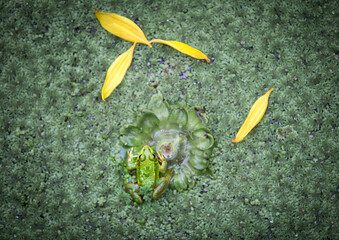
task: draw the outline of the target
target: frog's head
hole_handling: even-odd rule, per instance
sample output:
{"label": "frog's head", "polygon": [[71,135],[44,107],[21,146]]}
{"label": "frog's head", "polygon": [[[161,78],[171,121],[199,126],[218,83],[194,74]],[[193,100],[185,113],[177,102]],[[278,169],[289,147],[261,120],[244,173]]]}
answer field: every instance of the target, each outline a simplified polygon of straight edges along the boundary
{"label": "frog's head", "polygon": [[140,152],[138,158],[139,156],[140,161],[145,161],[146,159],[154,161],[158,158],[156,158],[156,154],[155,152],[150,146],[146,145],[145,145]]}

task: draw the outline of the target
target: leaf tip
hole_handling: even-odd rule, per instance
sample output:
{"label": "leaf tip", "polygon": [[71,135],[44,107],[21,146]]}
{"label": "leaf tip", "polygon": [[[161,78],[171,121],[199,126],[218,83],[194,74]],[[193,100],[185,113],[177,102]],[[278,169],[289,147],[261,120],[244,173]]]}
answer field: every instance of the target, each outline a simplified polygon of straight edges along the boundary
{"label": "leaf tip", "polygon": [[232,142],[235,143],[240,142],[242,140],[234,139],[232,137]]}

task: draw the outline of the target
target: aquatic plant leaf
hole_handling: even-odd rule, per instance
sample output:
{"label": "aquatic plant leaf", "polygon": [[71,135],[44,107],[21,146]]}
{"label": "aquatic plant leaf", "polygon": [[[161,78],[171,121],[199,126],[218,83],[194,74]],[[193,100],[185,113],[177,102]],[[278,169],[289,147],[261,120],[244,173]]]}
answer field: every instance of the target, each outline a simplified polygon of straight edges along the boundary
{"label": "aquatic plant leaf", "polygon": [[188,188],[188,179],[184,172],[176,172],[173,178],[172,179],[170,184],[176,189],[181,192],[182,191]]}
{"label": "aquatic plant leaf", "polygon": [[213,147],[214,143],[214,139],[212,135],[208,130],[203,128],[203,129],[196,130],[193,134],[193,143],[192,145],[201,150],[207,150]]}
{"label": "aquatic plant leaf", "polygon": [[205,54],[198,50],[184,43],[176,41],[169,41],[158,39],[154,39],[149,42],[151,43],[161,43],[169,46],[177,50],[178,51],[197,59],[203,59],[207,61],[209,63],[210,61]]}
{"label": "aquatic plant leaf", "polygon": [[169,114],[169,110],[168,103],[164,101],[161,92],[156,93],[158,94],[153,95],[149,103],[148,108],[150,110],[157,116],[160,121],[163,121],[168,119]]}
{"label": "aquatic plant leaf", "polygon": [[236,139],[232,139],[232,142],[238,142],[242,141],[249,132],[259,123],[263,116],[266,111],[268,104],[268,100],[270,95],[273,90],[273,88],[266,93],[266,94],[262,96],[255,102],[251,108],[249,113],[245,121],[239,130],[235,138]]}
{"label": "aquatic plant leaf", "polygon": [[204,158],[200,156],[194,155],[192,155],[189,159],[188,161],[190,165],[194,168],[198,170],[202,170],[207,168],[208,167],[208,163],[209,163],[208,159]]}
{"label": "aquatic plant leaf", "polygon": [[196,174],[196,170],[189,165],[184,165],[180,170],[176,170],[175,174],[170,183],[170,186],[175,188],[176,189],[181,192],[188,188],[193,187],[195,184],[195,177],[192,177]]}
{"label": "aquatic plant leaf", "polygon": [[106,79],[103,86],[102,91],[102,98],[105,102],[105,100],[121,82],[125,75],[127,71],[127,70],[131,64],[133,56],[133,52],[136,44],[135,42],[132,47],[124,53],[119,56],[112,64],[108,70],[106,75]]}
{"label": "aquatic plant leaf", "polygon": [[121,128],[120,133],[120,141],[124,144],[122,145],[130,147],[137,146],[141,146],[147,144],[147,138],[143,132],[137,127],[132,125],[128,125],[130,126],[125,126]]}
{"label": "aquatic plant leaf", "polygon": [[134,22],[127,18],[113,13],[101,12],[95,9],[95,14],[103,28],[104,28],[111,33],[123,39],[131,42],[142,43],[152,47],[150,43],[146,38],[143,32]]}
{"label": "aquatic plant leaf", "polygon": [[201,117],[200,116],[200,112],[204,111],[204,109],[200,107],[193,107],[188,110],[188,119],[187,126],[188,130],[193,131],[200,129],[205,127],[204,122],[203,122]]}
{"label": "aquatic plant leaf", "polygon": [[186,126],[188,118],[188,114],[186,109],[181,107],[177,107],[179,108],[172,108],[172,110],[170,112],[169,118],[169,122],[174,123],[176,123],[180,125],[180,127]]}
{"label": "aquatic plant leaf", "polygon": [[143,133],[150,133],[156,129],[160,122],[159,120],[154,113],[146,111],[141,113],[140,113],[137,118],[137,125]]}
{"label": "aquatic plant leaf", "polygon": [[188,187],[193,187],[195,184],[195,179],[197,178],[193,177],[199,172],[193,168],[188,164],[185,165],[183,165],[181,171],[182,169],[182,171],[187,177],[187,183]]}
{"label": "aquatic plant leaf", "polygon": [[193,155],[195,155],[208,159],[212,152],[212,149],[214,148],[211,148],[207,150],[201,150],[196,148],[192,148],[191,150],[190,148],[190,153]]}
{"label": "aquatic plant leaf", "polygon": [[212,151],[212,148],[211,148],[207,150],[201,150],[197,148],[192,148],[190,151],[191,155],[189,159],[188,158],[189,165],[198,170],[202,170],[207,168],[208,166],[209,161],[209,157]]}

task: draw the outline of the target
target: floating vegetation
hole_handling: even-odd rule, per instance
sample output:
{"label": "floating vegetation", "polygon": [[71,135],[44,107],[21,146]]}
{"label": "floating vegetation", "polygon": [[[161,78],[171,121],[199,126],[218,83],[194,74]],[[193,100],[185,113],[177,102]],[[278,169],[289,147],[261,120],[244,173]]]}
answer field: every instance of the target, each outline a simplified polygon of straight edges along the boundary
{"label": "floating vegetation", "polygon": [[127,161],[130,154],[137,156],[141,149],[146,145],[151,146],[155,152],[159,152],[166,158],[168,165],[168,169],[174,169],[175,173],[169,185],[180,191],[188,188],[194,186],[195,178],[200,175],[206,173],[210,161],[210,157],[214,143],[214,139],[211,133],[206,127],[208,120],[204,107],[187,107],[186,103],[180,104],[170,104],[164,100],[162,95],[159,91],[157,94],[153,95],[148,105],[148,109],[139,113],[135,122],[129,125],[122,127],[120,131],[120,139],[122,148],[118,156]]}

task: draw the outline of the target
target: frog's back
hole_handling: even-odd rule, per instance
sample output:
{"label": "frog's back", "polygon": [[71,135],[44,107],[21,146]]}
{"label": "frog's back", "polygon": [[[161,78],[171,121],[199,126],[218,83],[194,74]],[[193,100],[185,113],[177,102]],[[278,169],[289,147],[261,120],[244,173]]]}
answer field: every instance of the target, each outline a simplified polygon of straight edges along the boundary
{"label": "frog's back", "polygon": [[147,161],[140,162],[139,172],[138,170],[137,173],[137,177],[139,186],[148,186],[152,187],[152,190],[154,188],[156,183],[159,178],[159,164],[156,162],[158,161],[145,160]]}

